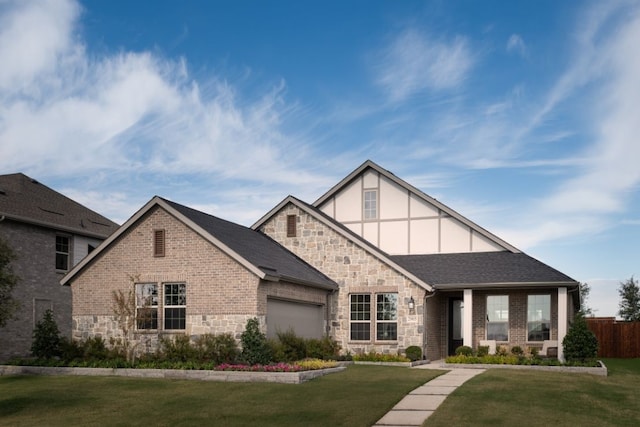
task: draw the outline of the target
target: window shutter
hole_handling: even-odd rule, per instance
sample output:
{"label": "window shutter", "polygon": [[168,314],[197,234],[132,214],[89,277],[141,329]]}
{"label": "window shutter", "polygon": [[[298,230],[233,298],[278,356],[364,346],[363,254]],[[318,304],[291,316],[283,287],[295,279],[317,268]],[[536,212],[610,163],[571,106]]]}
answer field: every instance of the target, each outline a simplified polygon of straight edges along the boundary
{"label": "window shutter", "polygon": [[296,215],[288,215],[287,218],[287,237],[296,237],[296,225],[297,219]]}
{"label": "window shutter", "polygon": [[154,230],[154,256],[159,257],[165,257],[165,230]]}

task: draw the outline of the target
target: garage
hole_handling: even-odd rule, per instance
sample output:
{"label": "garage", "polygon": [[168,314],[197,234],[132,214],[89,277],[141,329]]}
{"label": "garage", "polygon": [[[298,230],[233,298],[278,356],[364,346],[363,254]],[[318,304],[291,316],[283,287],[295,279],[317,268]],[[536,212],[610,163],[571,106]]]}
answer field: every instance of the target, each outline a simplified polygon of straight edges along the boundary
{"label": "garage", "polygon": [[275,338],[278,331],[285,331],[292,329],[297,336],[305,338],[322,338],[324,335],[324,306],[269,298],[267,301],[267,338]]}

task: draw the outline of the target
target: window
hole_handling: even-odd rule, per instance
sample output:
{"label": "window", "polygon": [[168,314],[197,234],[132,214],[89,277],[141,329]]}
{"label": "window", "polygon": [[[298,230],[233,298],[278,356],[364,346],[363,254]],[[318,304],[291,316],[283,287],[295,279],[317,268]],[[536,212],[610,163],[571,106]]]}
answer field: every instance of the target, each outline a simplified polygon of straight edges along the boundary
{"label": "window", "polygon": [[550,295],[528,295],[527,326],[527,341],[542,341],[550,339],[550,328],[551,324],[550,319],[550,299],[551,301]]}
{"label": "window", "polygon": [[350,297],[350,318],[351,322],[350,327],[350,339],[356,341],[369,341],[370,339],[371,302],[371,296],[368,294],[352,294]]}
{"label": "window", "polygon": [[179,283],[172,283],[170,284],[164,284],[164,329],[170,330],[173,329],[185,329],[186,323],[186,285]]}
{"label": "window", "polygon": [[498,296],[487,296],[487,325],[486,329],[487,335],[487,340],[508,341],[509,325],[509,300],[507,295],[502,295]]}
{"label": "window", "polygon": [[158,230],[154,230],[154,257],[165,257],[165,230],[160,229]]}
{"label": "window", "polygon": [[287,215],[287,237],[296,237],[297,225],[296,223],[297,219],[296,215]]}
{"label": "window", "polygon": [[377,219],[377,190],[364,190],[364,219]]}
{"label": "window", "polygon": [[136,329],[158,329],[158,286],[154,283],[149,283],[147,284],[136,284]]}
{"label": "window", "polygon": [[397,340],[397,309],[398,295],[394,293],[377,294],[376,315],[376,340]]}
{"label": "window", "polygon": [[69,241],[69,237],[61,236],[56,236],[56,256],[55,265],[57,270],[68,270],[69,266],[69,256],[70,250]]}

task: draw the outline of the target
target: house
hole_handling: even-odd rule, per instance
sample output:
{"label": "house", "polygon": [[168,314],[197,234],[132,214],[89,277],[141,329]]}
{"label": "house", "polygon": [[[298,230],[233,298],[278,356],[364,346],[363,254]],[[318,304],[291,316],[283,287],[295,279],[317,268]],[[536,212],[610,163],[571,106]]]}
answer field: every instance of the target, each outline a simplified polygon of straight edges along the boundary
{"label": "house", "polygon": [[270,336],[291,326],[299,336],[322,338],[327,332],[327,310],[329,298],[338,288],[336,283],[264,234],[155,196],[94,251],[62,278],[61,285],[70,285],[73,296],[73,336],[77,339],[100,336],[107,340],[122,337],[122,332],[114,316],[113,292],[135,292],[136,315],[137,321],[135,338],[141,349],[156,348],[159,337],[168,337],[176,334],[199,335],[207,333],[231,333],[239,337],[250,318],[258,317]]}
{"label": "house", "polygon": [[578,282],[524,253],[371,161],[366,161],[311,205],[290,195],[248,229],[158,197],[154,198],[60,281],[72,287],[74,336],[78,338],[94,335],[119,336],[112,308],[112,290],[135,291],[139,313],[152,313],[138,323],[138,338],[152,340],[163,334],[189,334],[232,332],[239,336],[248,318],[257,316],[268,336],[290,327],[302,336],[317,337],[326,333],[340,344],[343,351],[396,353],[414,345],[422,348],[426,358],[434,360],[453,353],[460,344],[476,348],[486,342],[502,345],[542,348],[544,343],[558,341],[558,358],[562,358],[562,340],[575,310],[579,308]]}
{"label": "house", "polygon": [[15,320],[10,320],[4,328],[0,328],[0,360],[30,355],[34,325],[40,320],[47,309],[52,310],[62,336],[71,336],[71,291],[58,285],[63,275],[117,228],[117,224],[27,176],[21,173],[0,175],[0,237],[7,242],[18,257],[12,264],[13,272],[21,278],[12,295],[21,303]]}
{"label": "house", "polygon": [[373,162],[368,160],[311,205],[289,196],[256,223],[252,228],[262,231],[337,282],[339,286],[331,312],[331,334],[345,350],[395,352],[411,345],[419,345],[428,359],[435,360],[454,353],[457,346],[466,345],[475,348],[487,341],[500,345],[542,348],[544,341],[557,341],[558,357],[562,359],[562,340],[575,310],[579,308],[578,282],[526,254]]}

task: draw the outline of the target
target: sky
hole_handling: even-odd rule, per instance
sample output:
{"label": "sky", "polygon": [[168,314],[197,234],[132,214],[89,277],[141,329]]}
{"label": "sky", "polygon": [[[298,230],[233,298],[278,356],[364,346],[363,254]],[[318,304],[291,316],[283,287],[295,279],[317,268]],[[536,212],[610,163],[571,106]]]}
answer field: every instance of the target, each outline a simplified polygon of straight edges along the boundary
{"label": "sky", "polygon": [[592,288],[588,303],[598,317],[617,315],[619,283],[640,274],[640,1],[615,1],[364,1],[145,1],[0,0],[0,174],[22,172],[121,224],[155,195],[249,226],[290,194],[311,203],[368,158],[515,246]]}

